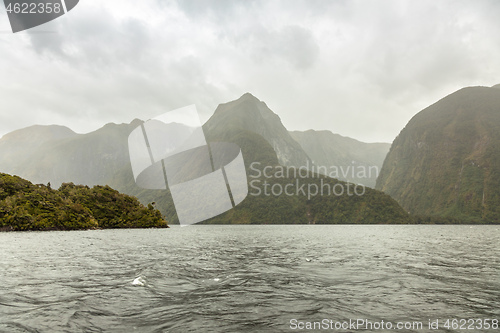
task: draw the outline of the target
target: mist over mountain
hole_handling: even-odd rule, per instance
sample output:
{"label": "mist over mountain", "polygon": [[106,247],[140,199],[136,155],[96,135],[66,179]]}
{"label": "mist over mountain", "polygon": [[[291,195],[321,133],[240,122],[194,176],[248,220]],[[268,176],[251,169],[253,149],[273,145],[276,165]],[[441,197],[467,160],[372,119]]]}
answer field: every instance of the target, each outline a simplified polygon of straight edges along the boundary
{"label": "mist over mountain", "polygon": [[[38,139],[42,142],[36,149],[22,149],[12,152],[12,160],[18,163],[11,163],[11,167],[7,171],[27,179],[35,183],[46,183],[51,182],[52,186],[57,187],[64,182],[72,182],[89,186],[98,185],[105,185],[110,176],[117,171],[130,163],[128,156],[127,138],[131,130],[142,122],[136,120],[129,124],[108,124],[97,130],[87,134],[69,135],[64,138],[53,138],[51,127],[42,131],[38,129],[42,126],[35,128],[29,128],[22,130],[27,137],[32,137],[34,131],[40,134]],[[10,137],[10,133],[0,140],[6,150],[16,146],[17,140],[4,141],[5,137]]]}
{"label": "mist over mountain", "polygon": [[493,87],[470,87],[459,90],[423,110],[412,118],[394,141],[385,161],[378,179],[376,188],[389,194],[412,214],[457,218],[465,222],[500,222],[500,88],[500,84]]}
{"label": "mist over mountain", "polygon": [[67,127],[55,125],[44,126],[40,125],[36,125],[14,131],[3,136],[0,140],[0,169],[4,172],[11,173],[19,172],[19,168],[26,164],[30,164],[31,156],[47,143],[51,145],[61,140],[78,136],[77,134]]}
{"label": "mist over mountain", "polygon": [[324,130],[322,131],[309,130],[307,131],[291,131],[290,133],[293,139],[297,141],[312,160],[315,166],[315,171],[339,179],[375,188],[376,181],[384,160],[390,148],[390,143],[366,143]]}
{"label": "mist over mountain", "polygon": [[[260,194],[250,195],[240,204],[230,211],[209,220],[204,223],[408,223],[408,215],[394,200],[384,193],[367,188],[363,195],[354,197],[352,193],[343,193],[339,195],[319,195],[311,197],[300,191],[295,195],[265,195],[264,185],[283,187],[291,184],[299,189],[306,187],[346,188],[346,184],[340,181],[308,172],[304,175],[291,174],[275,177],[275,173],[286,169],[311,164],[309,156],[283,125],[279,117],[257,98],[248,93],[234,101],[219,105],[213,115],[203,126],[207,142],[229,142],[240,146],[244,159],[249,183],[254,180],[252,191],[263,190]],[[35,149],[29,152],[12,149],[16,144],[12,134],[0,139],[3,149],[11,151],[11,161],[22,161],[11,165],[9,172],[25,178],[35,183],[50,184],[55,188],[66,182],[88,185],[108,185],[124,193],[138,197],[143,204],[154,202],[172,225],[178,221],[170,190],[154,190],[141,188],[134,182],[128,149],[128,135],[143,122],[137,119],[129,124],[108,124],[96,131],[86,134],[72,134],[66,130],[66,135],[53,135],[48,128],[46,136],[38,140],[42,143]],[[361,159],[363,143],[349,142],[356,151],[351,155],[364,161],[379,161],[367,150],[367,157]],[[335,140],[318,140],[320,154],[337,154],[336,150],[326,146],[335,144]],[[200,166],[195,158],[184,168],[200,174]],[[267,167],[273,175],[267,178],[257,174]],[[24,136],[30,137],[32,129],[23,129]],[[337,148],[343,153],[350,148]],[[339,161],[332,157],[325,162]]]}

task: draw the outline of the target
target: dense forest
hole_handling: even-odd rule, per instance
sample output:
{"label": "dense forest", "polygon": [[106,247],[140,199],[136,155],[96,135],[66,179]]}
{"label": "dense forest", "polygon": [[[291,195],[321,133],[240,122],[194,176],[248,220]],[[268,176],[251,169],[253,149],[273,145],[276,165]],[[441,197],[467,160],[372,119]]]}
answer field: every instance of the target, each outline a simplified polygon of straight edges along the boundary
{"label": "dense forest", "polygon": [[69,183],[65,183],[57,190],[51,188],[50,183],[46,185],[36,185],[19,177],[0,173],[0,230],[7,231],[42,230],[70,230],[116,228],[153,228],[168,227],[160,212],[150,203],[146,208],[134,197],[122,194],[108,186],[97,186],[91,187]]}

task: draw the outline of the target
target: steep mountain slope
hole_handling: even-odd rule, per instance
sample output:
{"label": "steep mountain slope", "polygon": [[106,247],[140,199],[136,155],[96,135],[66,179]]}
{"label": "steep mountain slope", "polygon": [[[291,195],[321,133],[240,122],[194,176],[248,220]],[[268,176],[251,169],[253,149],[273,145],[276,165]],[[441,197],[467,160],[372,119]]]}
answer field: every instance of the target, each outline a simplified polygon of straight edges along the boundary
{"label": "steep mountain slope", "polygon": [[469,87],[457,91],[425,109],[413,117],[395,140],[383,165],[376,188],[389,194],[411,213],[419,215],[430,215],[459,218],[467,222],[500,222],[500,89],[483,87]]}
{"label": "steep mountain slope", "polygon": [[286,166],[294,166],[298,167],[306,165],[309,158],[302,148],[290,135],[278,116],[268,108],[266,104],[249,93],[246,93],[238,99],[218,106],[213,115],[204,126],[205,133],[222,132],[229,132],[245,130],[258,134],[268,141],[275,151],[277,155],[279,163]]}
{"label": "steep mountain slope", "polygon": [[316,168],[317,172],[342,180],[365,185],[374,188],[376,181],[384,160],[390,147],[389,143],[365,143],[324,130],[324,131],[307,130],[309,131],[291,131],[290,133],[293,139],[297,141],[312,160]]}

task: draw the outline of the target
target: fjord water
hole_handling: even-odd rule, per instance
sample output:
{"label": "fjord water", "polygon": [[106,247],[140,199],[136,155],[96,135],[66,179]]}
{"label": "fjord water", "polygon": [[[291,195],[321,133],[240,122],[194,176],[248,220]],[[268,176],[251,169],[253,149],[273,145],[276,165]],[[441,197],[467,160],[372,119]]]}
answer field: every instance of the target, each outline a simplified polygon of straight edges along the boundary
{"label": "fjord water", "polygon": [[[407,332],[426,332],[428,320],[455,318],[500,319],[500,226],[382,226],[261,225],[257,226],[194,226],[165,229],[50,232],[0,233],[0,332],[292,332],[290,322],[293,318],[302,321],[365,319],[376,321],[423,321],[425,330],[403,330]],[[500,332],[500,330],[484,329],[473,332]],[[440,327],[436,332],[457,332]]]}

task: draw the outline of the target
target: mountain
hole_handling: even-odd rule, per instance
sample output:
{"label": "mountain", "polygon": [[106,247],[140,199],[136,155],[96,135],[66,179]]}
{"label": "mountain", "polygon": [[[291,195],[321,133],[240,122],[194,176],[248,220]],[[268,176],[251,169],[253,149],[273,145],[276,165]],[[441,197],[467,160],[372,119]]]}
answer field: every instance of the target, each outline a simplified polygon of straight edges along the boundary
{"label": "mountain", "polygon": [[374,188],[376,181],[384,160],[390,148],[390,143],[366,143],[324,130],[322,131],[309,130],[307,131],[294,131],[290,132],[293,139],[298,142],[314,163],[317,172],[342,180],[364,185]]}
{"label": "mountain", "polygon": [[498,85],[492,88],[484,87],[470,87],[462,89],[444,98],[415,115],[394,141],[383,165],[376,188],[392,196],[407,210],[413,214],[457,219],[464,222],[500,223],[500,90]]}
{"label": "mountain", "polygon": [[243,130],[258,134],[268,141],[276,153],[278,160],[281,165],[298,167],[307,165],[310,160],[308,156],[301,146],[293,139],[288,131],[282,123],[278,115],[271,111],[267,105],[249,93],[246,93],[238,99],[218,106],[213,115],[204,126],[205,133],[222,132],[226,132],[230,133]]}
{"label": "mountain", "polygon": [[[127,138],[131,130],[143,122],[135,120],[130,124],[108,124],[94,132],[64,137],[41,136],[40,144],[33,150],[31,145],[25,151],[24,146],[10,154],[11,159],[17,161],[16,165],[12,163],[9,168],[4,168],[0,170],[18,175],[35,183],[51,183],[54,188],[67,181],[90,186],[107,184],[108,180],[117,170],[130,165],[128,154]],[[0,139],[0,147],[4,144],[4,149],[16,147],[16,140],[11,140],[9,134]],[[34,128],[28,128],[20,131],[28,138],[33,137]],[[36,128],[35,133],[46,133],[50,132],[51,127],[40,130],[44,127],[40,126]],[[3,150],[0,151],[3,160]],[[5,145],[6,142],[15,144]],[[5,141],[6,136],[9,141]]]}
{"label": "mountain", "polygon": [[[245,94],[237,100],[219,106],[203,127],[208,142],[222,141],[237,144],[241,149],[249,182],[249,195],[235,208],[203,223],[240,223],[252,224],[275,223],[289,224],[308,223],[409,223],[408,214],[388,195],[368,188],[358,195],[352,193],[355,188],[343,182],[309,172],[298,174],[296,166],[306,165],[309,158],[301,146],[295,141],[276,115],[262,102],[250,94]],[[91,133],[71,136],[61,139],[47,140],[28,156],[27,162],[17,165],[14,173],[37,183],[50,183],[55,188],[65,181],[87,185],[108,185],[124,193],[137,197],[144,204],[155,202],[170,224],[178,223],[175,207],[169,190],[151,190],[138,187],[134,180],[128,152],[128,135],[143,122],[135,119],[131,124],[109,124]],[[271,189],[276,193],[280,189],[296,190],[291,196],[282,191],[278,196],[265,191]],[[197,173],[200,167],[195,160],[188,165]],[[316,190],[325,191],[325,196],[312,193]],[[18,150],[18,156],[25,156],[24,152]]]}
{"label": "mountain", "polygon": [[[328,194],[308,196],[308,192],[300,194],[299,188],[347,188],[349,184],[311,172],[296,172],[301,166],[311,164],[309,157],[282,124],[278,116],[271,111],[264,103],[248,93],[235,101],[219,105],[214,114],[204,126],[208,141],[223,141],[235,143],[242,148],[249,183],[250,195],[234,209],[205,222],[210,223],[267,223],[295,224],[304,223],[330,224],[347,223],[409,223],[408,215],[391,197],[366,187],[364,195],[349,195],[347,190],[341,195]],[[269,189],[284,189],[288,186],[296,190],[294,195],[274,195],[270,191],[267,195],[265,191],[266,181]],[[270,177],[263,176],[265,167],[269,170]]]}
{"label": "mountain", "polygon": [[53,143],[69,138],[79,136],[68,127],[53,125],[46,126],[34,125],[23,129],[17,130],[7,134],[0,139],[0,170],[7,172],[14,172],[18,170],[20,166],[31,163],[28,161],[32,155],[36,152],[45,144],[50,142]]}

